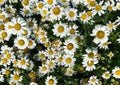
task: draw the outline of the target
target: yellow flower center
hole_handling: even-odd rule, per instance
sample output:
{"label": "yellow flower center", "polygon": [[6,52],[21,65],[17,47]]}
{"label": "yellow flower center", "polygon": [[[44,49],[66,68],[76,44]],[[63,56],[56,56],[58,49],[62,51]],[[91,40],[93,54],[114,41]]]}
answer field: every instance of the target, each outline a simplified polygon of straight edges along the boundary
{"label": "yellow flower center", "polygon": [[60,33],[64,32],[64,27],[63,26],[59,26],[58,29],[59,34]]}
{"label": "yellow flower center", "polygon": [[116,7],[118,7],[119,10],[120,8],[120,4]]}
{"label": "yellow flower center", "polygon": [[101,45],[106,46],[108,45],[108,42],[106,42]]}
{"label": "yellow flower center", "polygon": [[114,26],[113,22],[112,24],[111,22],[108,26],[110,27],[108,28],[113,28]]}
{"label": "yellow flower center", "polygon": [[61,62],[63,61],[63,58],[61,57],[59,57],[58,61]]}
{"label": "yellow flower center", "polygon": [[53,4],[53,0],[47,0],[47,2],[50,6],[51,5]]}
{"label": "yellow flower center", "polygon": [[87,14],[82,14],[81,16],[82,20],[85,20],[87,18]]}
{"label": "yellow flower center", "polygon": [[44,30],[43,32],[40,32],[40,35],[44,36],[45,34]]}
{"label": "yellow flower center", "polygon": [[5,58],[3,59],[2,60],[3,64],[6,64],[8,60]]}
{"label": "yellow flower center", "polygon": [[33,44],[33,42],[31,41],[29,41],[28,46],[32,46]]}
{"label": "yellow flower center", "polygon": [[11,13],[11,8],[7,8],[6,11],[7,13]]}
{"label": "yellow flower center", "polygon": [[25,60],[21,60],[20,63],[21,65],[25,65],[26,61],[25,63]]}
{"label": "yellow flower center", "polygon": [[56,7],[53,9],[53,13],[56,15],[58,15],[60,12],[60,8]]}
{"label": "yellow flower center", "polygon": [[50,49],[48,52],[49,55],[52,55],[53,53],[52,49],[51,51]]}
{"label": "yellow flower center", "polygon": [[101,5],[97,5],[95,9],[97,10],[95,11],[101,11],[102,10],[102,6]]}
{"label": "yellow flower center", "polygon": [[96,79],[94,78],[90,81],[95,82],[96,82]]}
{"label": "yellow flower center", "polygon": [[92,11],[87,11],[87,15],[90,16],[92,16]]}
{"label": "yellow flower center", "polygon": [[71,34],[75,34],[75,29],[72,28],[70,31]]}
{"label": "yellow flower center", "polygon": [[48,39],[46,37],[42,37],[41,41],[42,39],[42,42],[44,42]]}
{"label": "yellow flower center", "polygon": [[94,62],[93,61],[89,61],[88,60],[87,65],[90,66],[94,65]]}
{"label": "yellow flower center", "polygon": [[24,29],[23,31],[23,35],[27,35],[28,33],[28,31]]}
{"label": "yellow flower center", "polygon": [[29,14],[29,10],[27,9],[25,10],[24,11],[25,14]]}
{"label": "yellow flower center", "polygon": [[78,43],[79,42],[81,41],[81,38],[78,36],[76,36],[75,39]]}
{"label": "yellow flower center", "polygon": [[96,6],[96,1],[90,1],[89,4],[89,6],[94,7]]}
{"label": "yellow flower center", "polygon": [[1,35],[1,36],[3,39],[7,37],[7,33],[6,32],[2,32]]}
{"label": "yellow flower center", "polygon": [[0,19],[5,19],[5,15],[3,13],[1,16],[0,14]]}
{"label": "yellow flower center", "polygon": [[43,3],[39,3],[38,6],[41,10],[44,5],[43,4]]}
{"label": "yellow flower center", "polygon": [[115,74],[118,76],[120,76],[120,70],[116,70]]}
{"label": "yellow flower center", "polygon": [[0,24],[0,31],[3,30],[4,30],[4,25],[2,24]]}
{"label": "yellow flower center", "polygon": [[97,38],[101,39],[105,37],[105,35],[104,31],[98,31],[96,35]]}
{"label": "yellow flower center", "polygon": [[66,0],[62,0],[62,2],[66,2]]}
{"label": "yellow flower center", "polygon": [[47,10],[43,9],[45,10],[42,10],[43,15],[44,14],[47,14]]}
{"label": "yellow flower center", "polygon": [[75,13],[72,11],[70,11],[69,14],[70,17],[74,17]]}
{"label": "yellow flower center", "polygon": [[14,26],[14,27],[17,31],[21,29],[21,25],[18,23],[17,22]]}
{"label": "yellow flower center", "polygon": [[71,74],[74,73],[70,70],[69,69],[68,74]]}
{"label": "yellow flower center", "polygon": [[22,47],[25,43],[25,41],[21,39],[18,41],[19,46],[20,44]]}
{"label": "yellow flower center", "polygon": [[27,0],[23,0],[23,4],[26,6],[27,5],[29,5],[29,1]]}
{"label": "yellow flower center", "polygon": [[91,53],[88,53],[88,57],[90,58],[93,58],[94,57],[94,53],[93,52],[89,52]]}
{"label": "yellow flower center", "polygon": [[40,58],[43,58],[41,59],[45,58],[45,54],[40,54]]}
{"label": "yellow flower center", "polygon": [[45,67],[44,65],[42,68],[42,71],[46,71],[47,69],[46,65]]}
{"label": "yellow flower center", "polygon": [[6,70],[5,73],[5,75],[9,75],[10,74],[10,70]]}
{"label": "yellow flower center", "polygon": [[68,50],[72,50],[74,47],[75,46],[71,43],[69,43],[68,45],[67,43],[67,48]]}
{"label": "yellow flower center", "polygon": [[105,76],[107,78],[111,75],[108,73],[106,73]]}
{"label": "yellow flower center", "polygon": [[31,21],[29,21],[28,24],[29,27],[33,27],[34,25],[35,24]]}
{"label": "yellow flower center", "polygon": [[20,76],[16,74],[15,74],[13,78],[14,80],[18,81],[20,78]]}
{"label": "yellow flower center", "polygon": [[93,0],[87,0],[87,2],[91,2]]}
{"label": "yellow flower center", "polygon": [[9,59],[11,58],[11,54],[6,54],[6,58]]}
{"label": "yellow flower center", "polygon": [[110,5],[106,8],[110,11],[114,10],[112,9],[114,8]]}
{"label": "yellow flower center", "polygon": [[49,64],[47,64],[51,67],[55,64],[53,62],[49,62]]}
{"label": "yellow flower center", "polygon": [[66,59],[66,63],[70,64],[72,61],[73,60],[69,57],[67,58]]}
{"label": "yellow flower center", "polygon": [[54,83],[54,81],[55,80],[51,79],[48,81],[48,85],[53,85]]}
{"label": "yellow flower center", "polygon": [[30,72],[29,75],[31,78],[35,77],[35,73],[34,72]]}

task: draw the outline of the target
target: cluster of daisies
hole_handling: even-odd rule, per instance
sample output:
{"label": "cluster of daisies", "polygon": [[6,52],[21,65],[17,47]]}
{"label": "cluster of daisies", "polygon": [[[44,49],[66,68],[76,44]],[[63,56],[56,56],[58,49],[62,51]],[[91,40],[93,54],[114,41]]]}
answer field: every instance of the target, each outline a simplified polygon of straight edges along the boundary
{"label": "cluster of daisies", "polygon": [[[119,28],[120,22],[120,17],[115,15],[114,14],[118,12],[119,14],[120,6],[120,0],[108,0],[104,1],[98,0],[0,0],[0,84],[9,85],[62,85],[60,84],[67,85],[108,85],[106,84],[113,85],[119,85],[120,73],[120,65],[118,55],[119,55],[120,37],[120,32]],[[110,16],[113,12],[113,17],[116,17],[111,19]]]}

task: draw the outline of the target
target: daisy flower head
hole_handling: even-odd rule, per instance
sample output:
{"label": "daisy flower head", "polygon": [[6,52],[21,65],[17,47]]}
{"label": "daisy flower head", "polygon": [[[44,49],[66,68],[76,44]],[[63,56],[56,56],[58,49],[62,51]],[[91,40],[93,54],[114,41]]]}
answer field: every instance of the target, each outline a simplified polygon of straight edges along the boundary
{"label": "daisy flower head", "polygon": [[74,74],[74,70],[70,68],[67,68],[65,75],[68,76],[72,76]]}
{"label": "daisy flower head", "polygon": [[88,83],[89,81],[90,85],[97,85],[99,83],[99,79],[98,81],[97,76],[94,76],[94,75],[90,77]]}
{"label": "daisy flower head", "polygon": [[54,40],[52,43],[55,48],[59,48],[61,46],[62,42],[58,39],[59,40]]}
{"label": "daisy flower head", "polygon": [[63,10],[65,9],[59,5],[56,6],[53,6],[50,10],[50,19],[53,20],[60,20],[64,14]]}
{"label": "daisy flower head", "polygon": [[20,12],[24,18],[26,16],[27,17],[31,16],[33,14],[31,9],[28,7],[24,7],[20,9],[22,10]]}
{"label": "daisy flower head", "polygon": [[44,1],[38,1],[36,4],[36,5],[38,9],[39,10],[40,10],[44,7],[45,3]]}
{"label": "daisy flower head", "polygon": [[120,79],[120,67],[115,66],[115,67],[112,71],[113,78],[114,77],[118,79]]}
{"label": "daisy flower head", "polygon": [[16,11],[15,7],[14,9],[12,5],[5,5],[5,9],[6,13],[10,16],[8,17],[12,17],[15,13]]}
{"label": "daisy flower head", "polygon": [[97,49],[93,49],[93,50],[89,48],[85,50],[87,54],[85,54],[83,55],[85,59],[93,59],[98,57],[96,56],[98,52],[97,53]]}
{"label": "daisy flower head", "polygon": [[64,44],[64,50],[66,54],[74,54],[75,53],[77,48],[78,48],[78,45],[76,41],[74,40],[69,39],[65,41]]}
{"label": "daisy flower head", "polygon": [[14,41],[14,46],[15,46],[19,49],[25,49],[28,45],[28,40],[24,37],[18,36]]}
{"label": "daisy flower head", "polygon": [[117,8],[116,8],[114,0],[110,0],[106,2],[105,1],[105,5],[107,9],[107,10],[112,11],[116,11]]}
{"label": "daisy flower head", "polygon": [[49,66],[47,65],[42,64],[42,66],[39,66],[39,72],[37,73],[39,73],[42,74],[40,73],[45,74],[49,72]]}
{"label": "daisy flower head", "polygon": [[0,22],[2,22],[7,18],[10,16],[5,12],[7,11],[2,11],[0,14]]}
{"label": "daisy flower head", "polygon": [[88,9],[94,9],[94,8],[97,4],[96,0],[85,0],[84,4],[86,5]]}
{"label": "daisy flower head", "polygon": [[117,10],[120,10],[120,2],[117,2],[116,6]]}
{"label": "daisy flower head", "polygon": [[4,40],[9,41],[9,40],[11,36],[12,35],[8,32],[10,31],[5,30],[1,30],[3,31],[0,31],[0,37],[4,42]]}
{"label": "daisy flower head", "polygon": [[64,55],[64,59],[63,62],[66,67],[70,66],[74,66],[76,59],[76,57],[75,59],[73,55]]}
{"label": "daisy flower head", "polygon": [[37,55],[38,56],[38,60],[41,60],[42,61],[46,59],[46,52],[44,51],[39,51]]}
{"label": "daisy flower head", "polygon": [[108,79],[112,76],[111,75],[109,71],[107,71],[103,73],[102,76],[104,79]]}
{"label": "daisy flower head", "polygon": [[78,18],[79,16],[80,20],[84,23],[87,23],[90,19],[90,18],[86,12],[84,11],[85,12],[80,12]]}
{"label": "daisy flower head", "polygon": [[95,29],[93,29],[91,36],[95,36],[94,40],[92,41],[97,44],[99,43],[102,43],[108,41],[109,32],[110,31],[106,30],[106,26],[98,25],[97,26],[96,24]]}
{"label": "daisy flower head", "polygon": [[96,69],[95,63],[96,65],[98,62],[98,60],[96,59],[92,60],[94,59],[86,59],[88,60],[85,59],[84,58],[82,63],[84,68],[85,66],[87,72],[88,71],[93,71],[95,69]]}
{"label": "daisy flower head", "polygon": [[1,49],[0,53],[4,55],[5,54],[10,53],[8,52],[12,52],[13,48],[11,47],[6,46],[8,45],[3,45],[2,47],[1,45]]}
{"label": "daisy flower head", "polygon": [[30,49],[34,49],[36,45],[35,41],[31,39],[29,39],[28,42],[28,48]]}
{"label": "daisy flower head", "polygon": [[45,7],[45,6],[41,8],[40,13],[42,17],[47,16],[49,15],[49,11],[47,7]]}
{"label": "daisy flower head", "polygon": [[13,71],[15,72],[12,74],[10,74],[10,81],[8,82],[13,83],[17,84],[23,80],[23,76],[22,76],[17,72]]}
{"label": "daisy flower head", "polygon": [[6,67],[11,64],[11,60],[4,57],[1,57],[0,60],[0,65],[2,65],[2,66]]}
{"label": "daisy flower head", "polygon": [[30,5],[30,0],[22,0],[22,3],[23,7],[29,7]]}
{"label": "daisy flower head", "polygon": [[68,21],[75,21],[77,18],[77,9],[73,8],[65,8],[68,10],[65,11],[66,17],[67,20],[68,18]]}
{"label": "daisy flower head", "polygon": [[107,23],[107,27],[110,32],[113,32],[111,31],[116,30],[117,26],[115,22],[108,21],[110,22]]}
{"label": "daisy flower head", "polygon": [[55,68],[56,64],[55,60],[47,60],[46,62],[46,66],[47,64],[50,69],[51,69]]}
{"label": "daisy flower head", "polygon": [[8,67],[4,67],[6,68],[2,68],[2,74],[6,75],[6,76],[10,75],[10,74],[12,70]]}
{"label": "daisy flower head", "polygon": [[44,0],[45,4],[46,7],[49,8],[50,8],[57,4],[57,1],[55,0]]}
{"label": "daisy flower head", "polygon": [[64,61],[63,63],[64,59],[64,54],[59,53],[56,58],[57,65],[60,66],[64,65]]}
{"label": "daisy flower head", "polygon": [[98,14],[100,16],[105,13],[104,10],[106,9],[104,5],[103,6],[103,1],[100,1],[102,2],[98,2],[100,3],[95,6],[93,11],[94,15]]}
{"label": "daisy flower head", "polygon": [[98,47],[100,48],[107,49],[108,49],[108,45],[112,43],[107,41],[105,42],[99,43]]}
{"label": "daisy flower head", "polygon": [[47,76],[46,81],[45,79],[45,84],[48,85],[57,85],[58,82],[57,81],[56,77],[51,76]]}
{"label": "daisy flower head", "polygon": [[77,28],[79,27],[75,24],[74,24],[70,26],[69,27],[69,35],[71,36],[72,35],[76,35],[78,32]]}
{"label": "daisy flower head", "polygon": [[60,22],[56,24],[55,23],[53,30],[52,30],[55,36],[56,35],[58,37],[62,38],[67,36],[68,32],[68,27],[66,23],[62,23]]}
{"label": "daisy flower head", "polygon": [[23,28],[22,31],[21,35],[27,38],[29,38],[31,34],[31,33],[30,29],[26,28]]}

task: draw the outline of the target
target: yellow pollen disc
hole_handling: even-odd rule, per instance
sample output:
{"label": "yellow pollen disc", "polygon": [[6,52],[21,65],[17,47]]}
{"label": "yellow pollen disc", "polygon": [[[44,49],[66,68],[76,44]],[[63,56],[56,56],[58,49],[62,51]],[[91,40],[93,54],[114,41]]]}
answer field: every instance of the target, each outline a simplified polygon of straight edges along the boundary
{"label": "yellow pollen disc", "polygon": [[4,25],[2,24],[0,24],[0,31],[3,30],[4,30]]}
{"label": "yellow pollen disc", "polygon": [[25,10],[24,11],[25,14],[29,14],[29,10],[27,9]]}
{"label": "yellow pollen disc", "polygon": [[44,42],[48,39],[46,37],[42,37],[41,41],[42,39],[42,42]]}
{"label": "yellow pollen disc", "polygon": [[27,30],[23,30],[23,35],[27,35],[28,33],[28,31]]}
{"label": "yellow pollen disc", "polygon": [[10,74],[10,70],[6,70],[5,73],[5,75],[9,75]]}
{"label": "yellow pollen disc", "polygon": [[62,2],[66,2],[66,0],[62,0]]}
{"label": "yellow pollen disc", "polygon": [[51,5],[53,4],[53,0],[47,0],[47,2],[50,6]]}
{"label": "yellow pollen disc", "polygon": [[4,15],[0,15],[0,19],[5,19],[5,15],[3,14]]}
{"label": "yellow pollen disc", "polygon": [[62,62],[63,58],[61,57],[59,57],[58,61],[61,62]]}
{"label": "yellow pollen disc", "polygon": [[0,3],[2,3],[6,0],[0,0]]}
{"label": "yellow pollen disc", "polygon": [[32,46],[33,44],[33,42],[31,41],[29,41],[28,46]]}
{"label": "yellow pollen disc", "polygon": [[112,24],[111,22],[108,26],[110,27],[108,28],[113,28],[114,26],[113,22]]}
{"label": "yellow pollen disc", "polygon": [[25,41],[21,39],[18,41],[19,46],[20,44],[22,47],[25,43]]}
{"label": "yellow pollen disc", "polygon": [[110,75],[111,74],[106,73],[105,76],[106,77],[108,78]]}
{"label": "yellow pollen disc", "polygon": [[89,1],[89,6],[94,7],[96,6],[96,1],[91,1],[90,3]]}
{"label": "yellow pollen disc", "polygon": [[21,60],[20,63],[21,65],[25,65],[26,61],[25,63],[25,60]]}
{"label": "yellow pollen disc", "polygon": [[35,77],[35,73],[34,72],[30,72],[29,75],[31,78]]}
{"label": "yellow pollen disc", "polygon": [[29,21],[28,24],[29,27],[33,27],[34,25],[35,24],[31,21]]}
{"label": "yellow pollen disc", "polygon": [[45,67],[44,65],[42,68],[42,71],[46,71],[47,69],[46,65]]}
{"label": "yellow pollen disc", "polygon": [[74,17],[75,13],[72,11],[70,11],[69,14],[70,17]]}
{"label": "yellow pollen disc", "polygon": [[101,11],[102,10],[102,6],[101,5],[97,5],[95,9],[98,11]]}
{"label": "yellow pollen disc", "polygon": [[64,27],[63,26],[59,26],[58,29],[59,34],[60,33],[64,32]]}
{"label": "yellow pollen disc", "polygon": [[88,60],[87,65],[90,66],[94,65],[94,62],[93,61],[89,61]]}
{"label": "yellow pollen disc", "polygon": [[113,10],[113,7],[109,5],[107,8],[110,12],[111,11]]}
{"label": "yellow pollen disc", "polygon": [[91,53],[88,53],[88,57],[90,58],[93,58],[94,57],[94,53],[93,52],[89,52]]}
{"label": "yellow pollen disc", "polygon": [[68,57],[67,59],[66,57],[66,63],[70,64],[72,61],[72,59]]}
{"label": "yellow pollen disc", "polygon": [[118,76],[120,76],[120,70],[116,70],[115,74]]}
{"label": "yellow pollen disc", "polygon": [[48,81],[48,85],[53,85],[54,83],[54,81],[55,80],[51,79]]}
{"label": "yellow pollen disc", "polygon": [[17,31],[21,29],[21,25],[18,23],[17,22],[14,26],[14,27]]}
{"label": "yellow pollen disc", "polygon": [[9,59],[11,58],[11,54],[6,54],[6,58]]}
{"label": "yellow pollen disc", "polygon": [[43,3],[39,3],[38,6],[41,10],[44,5],[43,4]]}
{"label": "yellow pollen disc", "polygon": [[82,14],[81,17],[84,21],[87,17],[87,14]]}
{"label": "yellow pollen disc", "polygon": [[53,9],[53,13],[56,15],[58,15],[60,12],[60,8],[56,7]]}
{"label": "yellow pollen disc", "polygon": [[90,16],[92,16],[92,11],[87,11],[87,15]]}
{"label": "yellow pollen disc", "polygon": [[25,5],[29,5],[29,1],[27,0],[23,0],[23,4]]}
{"label": "yellow pollen disc", "polygon": [[67,46],[68,51],[69,50],[72,50],[74,47],[75,46],[71,43],[70,42]]}
{"label": "yellow pollen disc", "polygon": [[94,78],[90,81],[95,82],[96,82],[96,79]]}
{"label": "yellow pollen disc", "polygon": [[50,67],[54,65],[53,62],[49,62],[49,64],[48,64]]}
{"label": "yellow pollen disc", "polygon": [[3,59],[2,60],[3,64],[6,64],[8,60],[5,58]]}
{"label": "yellow pollen disc", "polygon": [[7,33],[6,32],[2,32],[1,35],[1,36],[3,39],[7,37]]}
{"label": "yellow pollen disc", "polygon": [[20,76],[16,74],[15,74],[13,78],[14,80],[18,81],[20,78]]}
{"label": "yellow pollen disc", "polygon": [[54,53],[52,52],[54,51],[50,50],[48,51],[49,55],[52,55]]}
{"label": "yellow pollen disc", "polygon": [[40,54],[40,58],[43,58],[41,59],[45,58],[45,55],[44,54]]}
{"label": "yellow pollen disc", "polygon": [[105,34],[104,31],[98,31],[96,35],[96,37],[100,39],[104,38]]}
{"label": "yellow pollen disc", "polygon": [[71,29],[70,32],[71,34],[75,34],[75,29]]}

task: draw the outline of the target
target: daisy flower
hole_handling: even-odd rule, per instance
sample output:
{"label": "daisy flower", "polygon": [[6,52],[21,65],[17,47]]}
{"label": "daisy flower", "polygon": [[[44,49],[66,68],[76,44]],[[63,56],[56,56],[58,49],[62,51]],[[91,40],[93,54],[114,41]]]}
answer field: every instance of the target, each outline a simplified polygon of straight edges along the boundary
{"label": "daisy flower", "polygon": [[97,76],[94,76],[94,75],[90,77],[88,83],[89,81],[90,85],[97,85],[99,83],[99,79],[98,81]]}
{"label": "daisy flower", "polygon": [[113,77],[118,78],[116,79],[120,79],[120,68],[116,66],[115,67],[112,71]]}
{"label": "daisy flower", "polygon": [[49,59],[54,58],[55,58],[55,54],[56,54],[55,48],[49,48],[45,51],[46,53],[46,57],[47,55]]}
{"label": "daisy flower", "polygon": [[116,8],[114,0],[110,0],[110,1],[105,2],[105,7],[106,5],[107,10],[112,11],[116,11],[117,8]]}
{"label": "daisy flower", "polygon": [[74,72],[74,70],[70,68],[67,68],[65,75],[68,76],[72,76]]}
{"label": "daisy flower", "polygon": [[35,27],[36,29],[37,27],[37,20],[36,22],[35,18],[28,18],[26,23],[29,29],[33,31]]}
{"label": "daisy flower", "polygon": [[4,23],[0,23],[0,31],[5,30],[5,26]]}
{"label": "daisy flower", "polygon": [[8,52],[12,52],[13,48],[11,47],[6,46],[8,45],[3,45],[2,47],[1,45],[1,49],[0,53],[4,55],[5,54],[10,53]]}
{"label": "daisy flower", "polygon": [[2,11],[0,14],[0,22],[2,22],[7,18],[10,16],[5,12],[7,11]]}
{"label": "daisy flower", "polygon": [[56,64],[54,60],[47,60],[46,63],[46,65],[48,65],[50,69],[56,68],[55,67]]}
{"label": "daisy flower", "polygon": [[85,11],[78,14],[80,15],[78,16],[83,23],[87,23],[90,19],[90,18],[86,12]]}
{"label": "daisy flower", "polygon": [[37,55],[38,56],[38,60],[41,60],[42,61],[46,59],[46,52],[44,51],[39,51]]}
{"label": "daisy flower", "polygon": [[19,49],[25,49],[28,45],[28,40],[24,37],[18,36],[14,41],[14,46],[15,46]]}
{"label": "daisy flower", "polygon": [[73,8],[67,8],[66,12],[65,10],[66,18],[67,19],[69,20],[67,21],[75,21],[77,18],[77,9]]}
{"label": "daisy flower", "polygon": [[59,40],[55,40],[52,42],[53,46],[57,48],[61,46],[62,42]]}
{"label": "daisy flower", "polygon": [[120,2],[117,2],[116,6],[117,10],[120,10]]}
{"label": "daisy flower", "polygon": [[96,65],[98,62],[98,60],[96,59],[92,60],[94,59],[86,59],[88,60],[85,59],[84,58],[82,63],[84,68],[85,66],[87,72],[88,71],[93,71],[95,69],[96,69],[95,63]]}
{"label": "daisy flower", "polygon": [[70,36],[75,35],[78,33],[78,29],[77,31],[78,26],[76,24],[72,24],[74,25],[69,26],[69,34]]}
{"label": "daisy flower", "polygon": [[55,0],[44,0],[46,7],[50,8],[56,4],[58,2]]}
{"label": "daisy flower", "polygon": [[108,45],[112,43],[107,41],[105,42],[103,42],[98,45],[99,48],[108,49]]}
{"label": "daisy flower", "polygon": [[96,5],[93,11],[94,15],[98,14],[100,16],[105,13],[104,10],[106,9],[104,5],[103,4],[102,6],[103,2],[102,0],[101,2],[98,2],[100,3]]}
{"label": "daisy flower", "polygon": [[8,32],[10,31],[3,30],[1,31],[0,32],[0,37],[4,42],[4,40],[9,41],[9,40],[11,36],[12,35]]}
{"label": "daisy flower", "polygon": [[102,76],[104,79],[109,79],[111,75],[109,71],[107,71],[103,73]]}
{"label": "daisy flower", "polygon": [[73,55],[64,55],[64,57],[63,62],[66,67],[69,66],[73,66],[74,65],[76,60]]}
{"label": "daisy flower", "polygon": [[21,35],[27,38],[29,38],[31,34],[31,33],[30,29],[26,28],[25,28],[21,30],[23,31],[22,32]]}
{"label": "daisy flower", "polygon": [[29,41],[28,39],[28,48],[30,49],[34,49],[36,45],[35,41],[30,39]]}
{"label": "daisy flower", "polygon": [[40,10],[44,7],[45,3],[44,1],[38,1],[36,5],[38,9],[39,10]]}
{"label": "daisy flower", "polygon": [[15,57],[14,52],[9,52],[5,54],[4,53],[4,57],[11,61],[13,60],[11,59],[15,59]]}
{"label": "daisy flower", "polygon": [[4,68],[2,68],[2,74],[6,75],[6,76],[10,75],[10,74],[12,70],[10,68],[6,67]]}
{"label": "daisy flower", "polygon": [[94,40],[92,41],[97,44],[99,43],[102,43],[108,41],[108,38],[109,32],[110,31],[106,30],[106,27],[101,25],[96,25],[94,30],[93,28],[93,30],[91,36],[95,36]]}
{"label": "daisy flower", "polygon": [[41,16],[48,16],[49,15],[49,11],[47,7],[42,7],[42,9],[40,11]]}
{"label": "daisy flower", "polygon": [[113,31],[111,30],[116,30],[117,26],[115,22],[108,21],[110,22],[108,23],[107,24],[107,29],[111,32]]}
{"label": "daisy flower", "polygon": [[65,9],[59,5],[56,6],[53,6],[50,10],[50,19],[53,20],[60,20],[64,14],[63,10]]}
{"label": "daisy flower", "polygon": [[58,37],[62,38],[67,36],[68,32],[68,28],[67,24],[59,22],[60,23],[58,23],[54,25],[54,29],[52,30],[55,36],[56,35]]}
{"label": "daisy flower", "polygon": [[63,65],[64,65],[64,61],[63,63],[64,59],[64,54],[59,53],[56,58],[56,61],[58,66]]}
{"label": "daisy flower", "polygon": [[0,65],[7,67],[7,65],[10,65],[11,63],[10,59],[4,58],[6,57],[1,57],[0,60]]}
{"label": "daisy flower", "polygon": [[114,56],[114,53],[113,52],[109,52],[109,54],[108,55],[110,59]]}
{"label": "daisy flower", "polygon": [[23,7],[29,7],[30,5],[30,0],[22,0],[22,3]]}
{"label": "daisy flower", "polygon": [[65,41],[64,44],[64,50],[66,54],[74,54],[75,53],[77,48],[78,48],[78,45],[76,41],[72,39],[69,39]]}
{"label": "daisy flower", "polygon": [[23,78],[21,77],[24,77],[19,74],[19,73],[14,71],[14,73],[12,74],[10,74],[10,81],[9,82],[17,84],[23,80]]}
{"label": "daisy flower", "polygon": [[84,2],[88,9],[92,9],[96,7],[95,6],[97,5],[97,2],[94,0],[85,0],[85,2]]}
{"label": "daisy flower", "polygon": [[10,18],[11,17],[15,14],[16,10],[15,7],[14,9],[12,5],[5,5],[5,10],[8,15],[9,13]]}
{"label": "daisy flower", "polygon": [[42,74],[40,73],[45,74],[49,72],[49,66],[47,65],[43,65],[42,63],[42,66],[39,66],[39,73]]}
{"label": "daisy flower", "polygon": [[23,7],[20,12],[24,18],[25,16],[28,17],[32,15],[32,10],[28,7]]}
{"label": "daisy flower", "polygon": [[56,77],[51,76],[47,76],[46,81],[45,79],[45,84],[48,85],[57,85],[58,82],[57,81]]}

